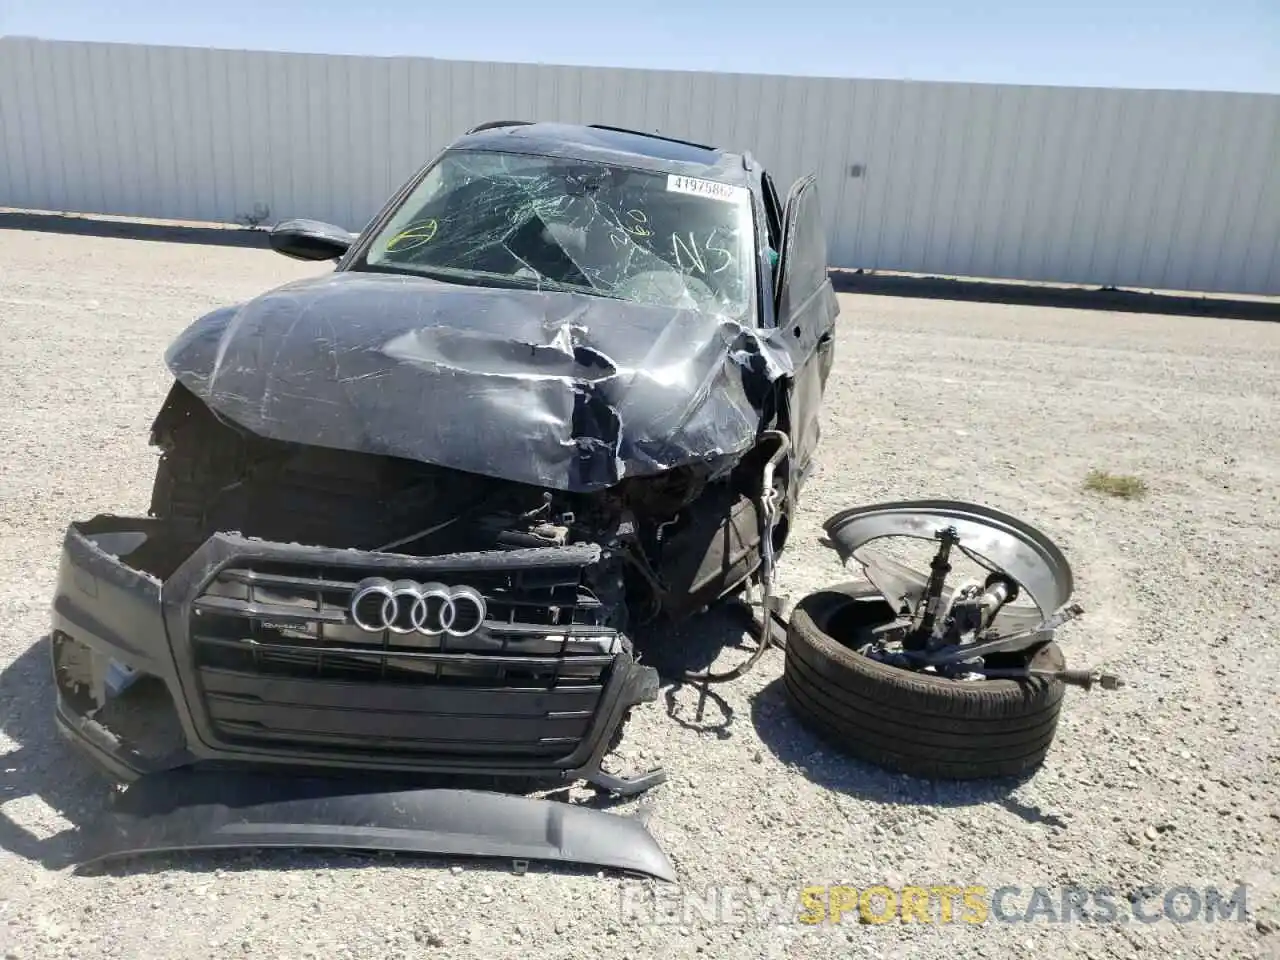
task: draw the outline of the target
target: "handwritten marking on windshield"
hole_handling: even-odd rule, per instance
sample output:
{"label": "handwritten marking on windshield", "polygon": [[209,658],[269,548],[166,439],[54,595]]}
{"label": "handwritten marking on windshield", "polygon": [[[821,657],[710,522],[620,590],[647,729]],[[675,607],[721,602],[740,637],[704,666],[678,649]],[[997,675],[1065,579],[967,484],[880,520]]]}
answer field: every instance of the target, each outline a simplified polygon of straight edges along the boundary
{"label": "handwritten marking on windshield", "polygon": [[708,236],[705,248],[708,254],[717,254],[722,258],[720,266],[713,269],[712,273],[718,274],[730,268],[735,262],[734,252],[728,247],[717,245],[721,231],[718,227]]}
{"label": "handwritten marking on windshield", "polygon": [[644,211],[639,209],[631,209],[626,211],[625,218],[632,222],[623,225],[625,230],[634,237],[647,237],[652,236],[652,232],[646,225],[648,222],[648,218]]}
{"label": "handwritten marking on windshield", "polygon": [[419,248],[432,241],[438,232],[438,222],[433,218],[413,225],[393,237],[387,244],[386,248],[387,252],[396,251],[407,251]]}
{"label": "handwritten marking on windshield", "polygon": [[643,240],[653,236],[653,231],[648,227],[649,222],[647,214],[643,210],[636,208],[632,208],[625,211],[612,226],[609,232],[609,239],[614,249],[621,249],[635,240]]}
{"label": "handwritten marking on windshield", "polygon": [[688,243],[678,234],[672,234],[672,248],[677,268],[683,271],[694,269],[698,272],[703,274],[707,273],[706,265],[699,251],[697,241],[690,230]]}
{"label": "handwritten marking on windshield", "polygon": [[[732,250],[719,243],[721,230],[717,227],[701,243],[691,230],[688,234],[688,242],[680,234],[672,234],[671,238],[676,267],[682,271],[690,270],[704,275],[721,273],[733,265],[735,258]],[[712,254],[718,259],[719,265],[708,269],[708,262],[713,259]]]}

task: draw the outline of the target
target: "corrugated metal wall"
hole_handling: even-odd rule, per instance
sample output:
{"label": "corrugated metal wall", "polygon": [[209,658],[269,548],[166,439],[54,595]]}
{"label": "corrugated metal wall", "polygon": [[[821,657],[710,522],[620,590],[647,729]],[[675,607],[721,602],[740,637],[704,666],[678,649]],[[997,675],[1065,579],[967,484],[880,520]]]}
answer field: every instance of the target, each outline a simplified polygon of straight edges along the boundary
{"label": "corrugated metal wall", "polygon": [[811,170],[819,174],[834,266],[956,275],[1243,293],[1280,294],[1280,96],[822,79],[227,51],[0,38],[0,206],[215,221],[307,215],[358,229],[401,181],[453,137],[483,119],[520,118],[605,122],[753,150],[782,185]]}

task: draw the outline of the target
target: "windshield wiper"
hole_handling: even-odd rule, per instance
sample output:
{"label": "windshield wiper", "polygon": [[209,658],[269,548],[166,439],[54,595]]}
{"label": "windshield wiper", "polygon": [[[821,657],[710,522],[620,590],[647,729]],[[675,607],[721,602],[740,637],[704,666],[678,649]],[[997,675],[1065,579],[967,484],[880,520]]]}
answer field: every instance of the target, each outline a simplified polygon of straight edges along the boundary
{"label": "windshield wiper", "polygon": [[595,292],[592,288],[546,277],[534,271],[537,276],[528,276],[458,268],[416,264],[411,268],[386,270],[397,274],[424,275],[432,279],[482,286],[495,284],[526,289],[536,289],[549,288],[564,292],[581,293]]}

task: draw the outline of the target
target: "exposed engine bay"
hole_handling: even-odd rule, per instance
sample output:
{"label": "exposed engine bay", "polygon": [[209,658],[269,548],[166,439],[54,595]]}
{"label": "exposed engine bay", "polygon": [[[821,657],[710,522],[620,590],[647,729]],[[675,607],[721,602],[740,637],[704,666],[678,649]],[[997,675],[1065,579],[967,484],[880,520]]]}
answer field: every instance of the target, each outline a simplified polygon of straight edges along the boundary
{"label": "exposed engine bay", "polygon": [[155,423],[151,440],[162,452],[151,503],[151,514],[172,524],[171,556],[152,559],[152,572],[163,576],[215,532],[230,531],[262,540],[418,556],[591,544],[604,546],[607,560],[593,571],[595,592],[616,607],[614,624],[619,630],[663,616],[678,619],[704,607],[747,580],[759,565],[760,519],[756,504],[762,458],[747,456],[719,475],[708,465],[692,464],[650,477],[630,478],[607,490],[585,493],[546,489],[420,462],[265,439],[220,418],[180,384],[175,384]]}

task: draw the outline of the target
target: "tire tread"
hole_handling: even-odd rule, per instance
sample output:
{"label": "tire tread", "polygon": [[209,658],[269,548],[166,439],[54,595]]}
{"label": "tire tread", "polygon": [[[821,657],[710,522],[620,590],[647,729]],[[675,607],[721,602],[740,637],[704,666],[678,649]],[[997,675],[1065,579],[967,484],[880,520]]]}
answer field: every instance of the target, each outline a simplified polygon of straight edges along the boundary
{"label": "tire tread", "polygon": [[[1060,681],[1045,679],[957,681],[917,674],[874,661],[839,643],[827,630],[835,615],[850,603],[878,595],[871,585],[853,581],[810,594],[797,604],[788,629],[784,678],[786,698],[800,721],[845,753],[900,773],[936,779],[974,779],[1023,775],[1040,764],[1055,739],[1065,687]],[[1035,666],[1059,670],[1064,664],[1060,649],[1051,643],[1036,653]]]}

